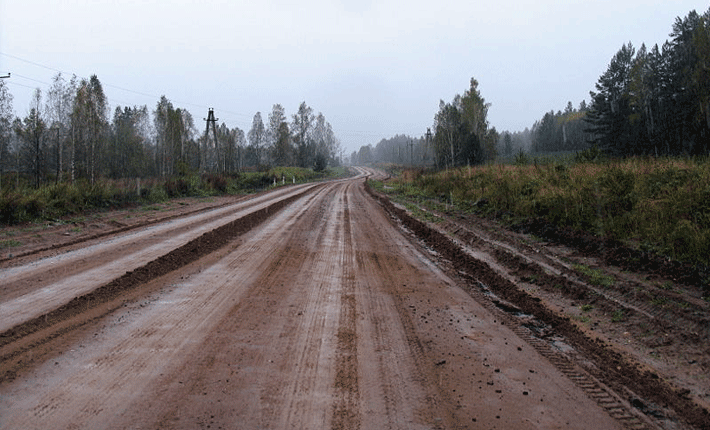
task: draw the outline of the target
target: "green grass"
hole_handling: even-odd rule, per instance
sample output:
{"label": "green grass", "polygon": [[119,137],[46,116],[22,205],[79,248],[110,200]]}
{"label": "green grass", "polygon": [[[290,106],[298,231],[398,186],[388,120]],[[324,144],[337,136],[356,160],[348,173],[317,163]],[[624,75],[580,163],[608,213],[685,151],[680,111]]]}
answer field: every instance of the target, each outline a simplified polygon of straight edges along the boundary
{"label": "green grass", "polygon": [[12,248],[15,247],[20,246],[23,244],[22,243],[16,240],[12,239],[10,239],[6,240],[0,241],[0,249]]}
{"label": "green grass", "polygon": [[623,310],[615,310],[612,315],[612,320],[610,320],[614,323],[616,323],[624,321],[625,317]]}
{"label": "green grass", "polygon": [[514,164],[496,164],[434,172],[404,171],[395,179],[388,181],[388,193],[425,201],[437,200],[441,205],[463,212],[473,212],[482,216],[489,216],[514,223],[537,218],[559,227],[588,232],[601,237],[620,240],[631,245],[685,262],[710,266],[710,159],[660,158],[632,158],[624,160],[588,161],[583,157],[568,157],[563,159],[528,160]]}
{"label": "green grass", "polygon": [[160,211],[164,209],[156,205],[146,205],[148,206],[143,206],[141,207],[141,211]]}
{"label": "green grass", "polygon": [[585,265],[581,264],[575,264],[573,266],[575,270],[585,276],[589,282],[593,285],[607,287],[607,288],[613,286],[614,278],[604,274],[601,270],[591,268]]}

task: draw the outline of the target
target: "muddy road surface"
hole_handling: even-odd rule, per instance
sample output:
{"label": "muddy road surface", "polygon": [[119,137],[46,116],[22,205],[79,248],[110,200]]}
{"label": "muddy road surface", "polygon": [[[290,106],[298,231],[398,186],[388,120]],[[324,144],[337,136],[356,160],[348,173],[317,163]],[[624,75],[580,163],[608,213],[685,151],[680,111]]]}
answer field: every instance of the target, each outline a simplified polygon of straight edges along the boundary
{"label": "muddy road surface", "polygon": [[574,429],[657,428],[658,424],[628,405],[624,396],[545,348],[491,302],[491,295],[471,293],[470,278],[442,262],[443,256],[418,239],[367,192],[363,169],[360,176],[346,180],[285,188],[200,213],[103,237],[78,247],[6,261],[0,272],[0,429],[144,428],[149,429],[474,429]]}

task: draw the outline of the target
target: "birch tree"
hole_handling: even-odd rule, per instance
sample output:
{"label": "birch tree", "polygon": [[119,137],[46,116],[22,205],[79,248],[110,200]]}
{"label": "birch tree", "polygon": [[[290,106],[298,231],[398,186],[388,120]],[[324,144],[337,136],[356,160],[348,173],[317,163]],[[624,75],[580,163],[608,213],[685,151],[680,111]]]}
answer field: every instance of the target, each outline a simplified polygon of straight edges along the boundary
{"label": "birch tree", "polygon": [[68,83],[60,72],[53,77],[51,86],[47,93],[45,111],[50,134],[49,138],[54,141],[53,158],[57,183],[61,181],[64,169],[65,149],[68,145],[71,145],[71,116],[74,99],[76,93],[77,79],[74,75]]}
{"label": "birch tree", "polygon": [[252,127],[248,134],[248,138],[251,150],[254,154],[255,166],[259,166],[261,163],[261,151],[266,139],[266,130],[260,112],[257,112],[253,118]]}
{"label": "birch tree", "polygon": [[108,135],[108,122],[107,118],[108,110],[107,101],[100,82],[96,75],[92,75],[89,80],[83,79],[79,84],[74,102],[72,114],[72,122],[78,154],[81,158],[81,172],[94,184],[97,175],[101,173],[102,163],[101,157]]}
{"label": "birch tree", "polygon": [[0,78],[0,189],[2,186],[2,179],[6,163],[8,165],[10,141],[12,137],[13,107],[12,105],[13,97],[9,92],[6,83]]}
{"label": "birch tree", "polygon": [[313,111],[304,101],[300,105],[298,111],[293,117],[291,131],[293,134],[293,140],[296,146],[296,152],[297,162],[300,167],[311,167],[313,160],[311,134],[313,122],[314,122]]}

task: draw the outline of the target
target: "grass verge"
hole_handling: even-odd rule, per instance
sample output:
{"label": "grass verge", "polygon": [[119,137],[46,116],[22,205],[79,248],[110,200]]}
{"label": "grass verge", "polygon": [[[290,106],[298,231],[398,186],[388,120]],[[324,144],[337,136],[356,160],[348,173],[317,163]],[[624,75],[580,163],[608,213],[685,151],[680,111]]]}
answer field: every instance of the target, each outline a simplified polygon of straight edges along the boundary
{"label": "grass verge", "polygon": [[73,183],[62,183],[47,185],[37,189],[26,186],[18,188],[5,186],[0,192],[0,226],[8,226],[22,223],[46,220],[56,220],[63,217],[112,208],[146,205],[145,210],[154,210],[153,204],[167,201],[172,198],[187,197],[204,197],[220,195],[242,194],[260,191],[273,187],[346,176],[348,172],[343,168],[337,168],[316,172],[311,169],[288,167],[278,167],[259,172],[245,172],[228,175],[192,174],[161,179],[103,180],[97,181],[92,184],[84,180]]}
{"label": "grass verge", "polygon": [[[552,159],[542,162],[466,167],[441,171],[405,170],[385,184],[371,183],[374,187],[397,200],[417,201],[446,212],[471,213],[494,218],[510,224],[540,221],[556,228],[590,234],[602,239],[619,241],[633,249],[665,256],[673,260],[704,268],[710,267],[710,159],[642,158],[588,162],[569,158],[563,162]],[[592,272],[585,274],[602,285],[610,281],[596,278]]]}

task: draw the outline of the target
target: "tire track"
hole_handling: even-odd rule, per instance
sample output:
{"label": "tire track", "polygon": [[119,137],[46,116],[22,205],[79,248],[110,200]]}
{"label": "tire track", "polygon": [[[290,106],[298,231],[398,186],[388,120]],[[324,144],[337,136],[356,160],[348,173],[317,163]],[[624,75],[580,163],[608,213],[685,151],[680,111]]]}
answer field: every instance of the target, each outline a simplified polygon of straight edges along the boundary
{"label": "tire track", "polygon": [[[560,317],[547,309],[537,300],[494,271],[486,264],[472,257],[443,234],[408,215],[403,209],[396,208],[387,198],[376,193],[367,187],[370,194],[381,203],[391,215],[409,229],[427,245],[438,252],[451,263],[458,272],[473,283],[472,291],[482,285],[512,304],[514,309],[533,316],[556,332],[564,336],[565,341],[576,348],[584,354],[583,360],[594,363],[595,371],[593,377],[588,371],[584,377],[569,378],[582,381],[580,388],[595,383],[599,385],[595,388],[614,387],[614,390],[606,390],[609,396],[616,399],[616,403],[606,397],[598,404],[608,410],[612,417],[618,417],[618,422],[631,428],[640,427],[656,421],[649,417],[641,418],[636,408],[620,401],[622,393],[643,391],[643,396],[650,399],[653,403],[670,406],[676,414],[670,419],[677,422],[681,420],[699,428],[707,424],[707,413],[697,408],[695,404],[679,395],[676,391],[648,372],[644,373],[633,363],[629,362],[603,345],[590,339],[582,333],[568,320]],[[561,361],[562,372],[568,369]],[[662,422],[651,426],[663,426]],[[532,347],[538,341],[532,340]],[[590,398],[595,398],[590,390]]]}
{"label": "tire track", "polygon": [[[8,330],[0,333],[0,383],[14,379],[16,372],[23,366],[21,356],[36,347],[96,319],[96,315],[88,315],[88,311],[99,306],[119,299],[121,295],[139,286],[188,264],[218,249],[235,237],[248,231],[287,205],[313,191],[309,189],[256,211],[209,232],[135,270],[129,272],[115,280],[88,293],[73,299],[66,304],[56,309],[17,325]],[[117,308],[121,303],[115,303],[106,312]],[[30,342],[20,342],[31,336]],[[85,313],[89,317],[81,317]]]}
{"label": "tire track", "polygon": [[359,387],[358,368],[359,370],[357,343],[358,336],[357,327],[357,302],[355,294],[355,281],[353,247],[353,242],[348,195],[352,184],[348,184],[342,196],[342,219],[338,224],[343,226],[343,236],[340,248],[341,256],[339,265],[343,268],[341,298],[341,306],[339,326],[337,334],[337,353],[335,366],[336,372],[335,378],[336,400],[334,408],[331,428],[335,430],[355,430],[360,428]]}
{"label": "tire track", "polygon": [[642,414],[635,411],[631,405],[559,350],[554,347],[550,341],[536,335],[533,328],[544,334],[546,325],[534,319],[530,316],[522,314],[520,310],[509,304],[503,302],[485,285],[479,284],[480,289],[469,289],[468,293],[479,303],[496,315],[517,335],[549,361],[580,388],[612,417],[631,430],[640,430],[658,428],[655,424]]}

